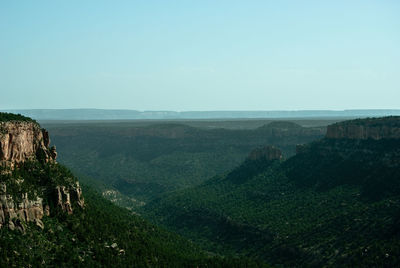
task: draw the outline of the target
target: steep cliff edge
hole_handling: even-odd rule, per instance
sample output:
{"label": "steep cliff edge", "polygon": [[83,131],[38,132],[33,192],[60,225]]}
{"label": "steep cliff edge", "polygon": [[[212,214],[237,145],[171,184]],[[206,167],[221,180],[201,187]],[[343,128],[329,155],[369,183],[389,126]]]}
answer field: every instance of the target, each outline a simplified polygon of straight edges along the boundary
{"label": "steep cliff edge", "polygon": [[33,222],[42,229],[43,227],[42,218],[58,211],[62,211],[71,214],[76,206],[84,208],[84,201],[79,183],[69,171],[56,162],[57,153],[55,147],[49,148],[50,140],[48,132],[40,127],[36,122],[30,121],[15,120],[7,121],[3,120],[0,124],[0,227],[5,226],[25,232],[26,222]]}
{"label": "steep cliff edge", "polygon": [[56,153],[55,148],[49,148],[50,141],[48,132],[44,129],[41,129],[37,123],[20,121],[11,121],[7,122],[0,122],[0,161],[4,164],[9,164],[13,165],[17,163],[24,162],[28,160],[54,161],[56,158]]}
{"label": "steep cliff edge", "polygon": [[326,138],[335,139],[357,139],[362,140],[371,139],[375,140],[388,139],[400,139],[400,117],[396,117],[373,118],[352,120],[338,123],[328,126],[326,136]]}
{"label": "steep cliff edge", "polygon": [[297,146],[297,155],[282,164],[287,168],[289,176],[299,185],[312,186],[322,190],[330,189],[340,185],[348,185],[361,186],[363,196],[372,199],[378,199],[400,192],[400,188],[398,183],[400,176],[400,117],[383,117],[352,120],[338,123],[328,126],[328,130],[325,138],[309,144]]}

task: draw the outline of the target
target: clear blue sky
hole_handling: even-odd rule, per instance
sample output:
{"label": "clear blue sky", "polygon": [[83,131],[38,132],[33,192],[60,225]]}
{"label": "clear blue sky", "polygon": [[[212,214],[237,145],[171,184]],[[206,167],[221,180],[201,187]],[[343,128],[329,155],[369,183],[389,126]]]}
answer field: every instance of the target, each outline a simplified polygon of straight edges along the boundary
{"label": "clear blue sky", "polygon": [[400,108],[400,1],[379,0],[291,1],[212,0],[186,1],[29,1],[0,1],[0,109],[43,108],[92,108],[154,110],[278,110],[377,108]]}

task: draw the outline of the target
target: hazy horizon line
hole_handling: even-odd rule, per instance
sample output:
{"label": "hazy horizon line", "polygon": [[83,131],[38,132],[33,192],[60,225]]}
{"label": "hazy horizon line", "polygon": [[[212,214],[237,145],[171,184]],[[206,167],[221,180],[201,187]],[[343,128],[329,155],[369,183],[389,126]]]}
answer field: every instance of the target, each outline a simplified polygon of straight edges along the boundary
{"label": "hazy horizon line", "polygon": [[220,110],[216,109],[204,110],[185,110],[155,109],[145,109],[119,108],[13,108],[11,109],[0,109],[1,112],[14,111],[36,111],[43,110],[41,111],[56,110],[63,111],[78,110],[90,110],[113,111],[125,111],[148,112],[175,112],[179,113],[186,112],[298,112],[305,111],[309,112],[328,111],[336,112],[349,111],[400,111],[400,108],[358,108],[336,109],[275,109],[259,109],[255,110],[247,109],[232,109]]}

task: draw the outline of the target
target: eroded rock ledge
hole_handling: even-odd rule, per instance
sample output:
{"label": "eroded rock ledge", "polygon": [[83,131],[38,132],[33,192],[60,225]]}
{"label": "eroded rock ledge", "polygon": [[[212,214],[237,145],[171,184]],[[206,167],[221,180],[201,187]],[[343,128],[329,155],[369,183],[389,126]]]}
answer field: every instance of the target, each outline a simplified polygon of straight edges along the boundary
{"label": "eroded rock ledge", "polygon": [[386,139],[400,139],[400,117],[384,117],[382,118],[373,118],[353,120],[338,123],[328,126],[327,129],[326,138],[333,139],[358,139],[362,140],[371,139],[375,140]]}
{"label": "eroded rock ledge", "polygon": [[41,220],[45,214],[46,215],[49,216],[49,206],[43,207],[43,198],[38,197],[34,200],[29,200],[27,193],[22,194],[22,198],[19,202],[15,201],[13,197],[7,193],[7,188],[5,184],[0,184],[0,227],[6,226],[13,230],[18,229],[23,232],[25,232],[25,222],[35,222],[37,226],[43,229],[44,226]]}
{"label": "eroded rock ledge", "polygon": [[57,194],[57,206],[62,209],[62,211],[69,213],[67,214],[72,214],[73,211],[71,202],[76,202],[79,207],[83,208],[84,206],[84,200],[82,196],[82,190],[79,184],[79,182],[76,182],[72,187],[60,186],[56,186],[55,190]]}

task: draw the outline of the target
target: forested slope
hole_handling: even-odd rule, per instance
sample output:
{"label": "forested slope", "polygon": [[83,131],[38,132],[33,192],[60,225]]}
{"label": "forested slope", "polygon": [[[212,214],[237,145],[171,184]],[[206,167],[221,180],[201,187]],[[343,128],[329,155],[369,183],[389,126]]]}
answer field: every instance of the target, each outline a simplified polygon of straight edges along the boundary
{"label": "forested slope", "polygon": [[[265,158],[253,159],[249,158],[238,167],[224,175],[216,176],[199,186],[169,194],[148,204],[143,210],[150,219],[202,244],[206,249],[262,258],[272,264],[282,264],[290,266],[395,266],[399,266],[400,240],[399,218],[400,212],[400,138],[387,138],[383,135],[376,139],[367,138],[363,139],[348,137],[323,139],[298,148],[298,154],[285,161]],[[385,121],[375,120],[379,128],[386,129]]]}
{"label": "forested slope", "polygon": [[294,154],[296,144],[308,142],[317,139],[323,135],[325,128],[305,128],[290,122],[273,122],[265,126],[255,129],[240,130],[216,129],[203,129],[181,124],[164,124],[140,126],[135,127],[128,124],[85,125],[65,126],[59,125],[55,127],[49,126],[49,130],[60,154],[59,161],[67,165],[79,174],[96,179],[111,189],[138,201],[130,203],[140,205],[142,200],[146,202],[167,192],[196,185],[215,175],[233,168],[243,161],[250,150],[258,146],[269,144],[278,145],[283,151],[286,157]]}

